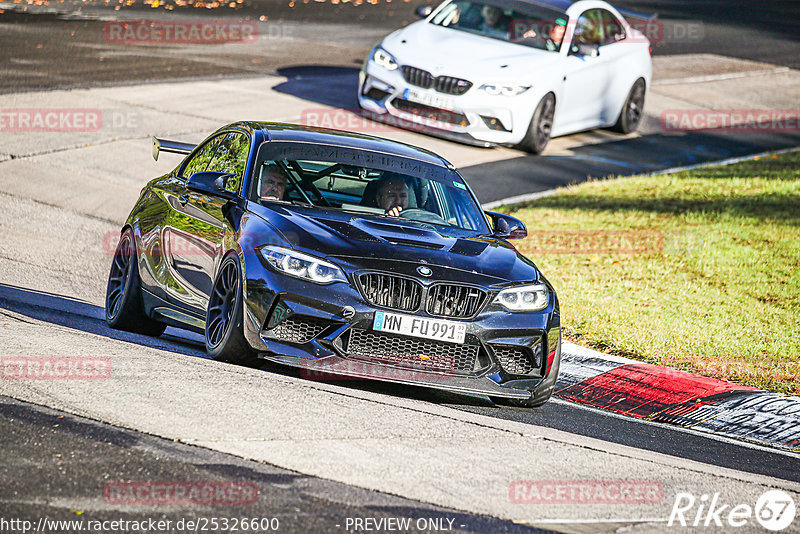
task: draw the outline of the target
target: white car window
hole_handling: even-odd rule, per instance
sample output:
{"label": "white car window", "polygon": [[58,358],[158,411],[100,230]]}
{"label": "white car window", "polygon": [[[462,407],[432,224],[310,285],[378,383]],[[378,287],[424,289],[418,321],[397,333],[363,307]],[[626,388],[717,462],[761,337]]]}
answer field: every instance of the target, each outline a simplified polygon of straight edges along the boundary
{"label": "white car window", "polygon": [[625,37],[623,26],[612,13],[604,9],[591,9],[584,12],[578,19],[573,39],[573,44],[584,44],[601,46],[619,41]]}
{"label": "white car window", "polygon": [[559,51],[567,19],[564,13],[543,6],[522,2],[500,5],[493,4],[491,0],[456,0],[444,6],[429,22],[432,24],[543,50]]}

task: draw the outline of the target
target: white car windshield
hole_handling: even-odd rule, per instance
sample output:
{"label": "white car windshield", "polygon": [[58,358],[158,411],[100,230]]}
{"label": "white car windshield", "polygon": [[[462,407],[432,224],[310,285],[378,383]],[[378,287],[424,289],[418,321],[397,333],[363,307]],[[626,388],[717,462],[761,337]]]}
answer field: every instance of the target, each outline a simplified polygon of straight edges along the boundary
{"label": "white car windshield", "polygon": [[431,19],[430,23],[437,25],[543,50],[559,51],[568,19],[564,13],[541,6],[520,2],[502,3],[483,0],[454,0],[441,8]]}

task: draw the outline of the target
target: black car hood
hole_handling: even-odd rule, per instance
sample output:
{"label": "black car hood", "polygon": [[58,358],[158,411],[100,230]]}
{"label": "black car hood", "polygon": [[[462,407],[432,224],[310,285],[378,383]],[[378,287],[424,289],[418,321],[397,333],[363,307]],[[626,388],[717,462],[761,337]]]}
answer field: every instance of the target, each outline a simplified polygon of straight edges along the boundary
{"label": "black car hood", "polygon": [[511,281],[531,281],[540,279],[539,272],[533,263],[522,255],[506,241],[488,237],[476,237],[467,231],[440,227],[399,218],[392,219],[305,206],[271,204],[267,206],[255,205],[250,210],[273,225],[294,248],[318,256],[344,259],[351,269],[363,268],[402,272],[408,272],[409,264],[415,267],[421,264],[443,267],[437,274],[459,279],[458,272],[467,273],[477,282],[490,284]]}

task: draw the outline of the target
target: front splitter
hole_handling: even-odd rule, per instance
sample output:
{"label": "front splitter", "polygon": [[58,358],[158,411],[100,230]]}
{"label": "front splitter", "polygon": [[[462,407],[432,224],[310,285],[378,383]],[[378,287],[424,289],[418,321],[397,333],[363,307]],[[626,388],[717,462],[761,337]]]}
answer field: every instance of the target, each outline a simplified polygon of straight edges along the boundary
{"label": "front splitter", "polygon": [[398,367],[369,361],[345,358],[338,356],[330,356],[319,359],[310,359],[267,353],[260,353],[259,358],[280,364],[300,368],[302,377],[314,380],[336,380],[345,377],[381,381],[433,388],[458,393],[476,394],[504,398],[525,400],[531,398],[531,392],[523,389],[502,387],[486,376],[476,377],[439,373],[433,373],[412,368]]}

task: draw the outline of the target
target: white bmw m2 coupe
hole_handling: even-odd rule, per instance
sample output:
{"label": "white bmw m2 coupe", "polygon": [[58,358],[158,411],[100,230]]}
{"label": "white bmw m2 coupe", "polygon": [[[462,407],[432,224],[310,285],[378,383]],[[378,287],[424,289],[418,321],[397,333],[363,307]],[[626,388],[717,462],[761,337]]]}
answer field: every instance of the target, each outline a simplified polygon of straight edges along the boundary
{"label": "white bmw m2 coupe", "polygon": [[389,35],[370,52],[360,74],[358,100],[362,109],[375,119],[480,146],[511,145],[537,154],[543,151],[550,138],[593,128],[609,127],[626,134],[636,129],[642,117],[645,97],[652,76],[650,40],[627,22],[617,9],[600,0],[448,0],[432,10],[426,5],[416,11],[425,18]]}

